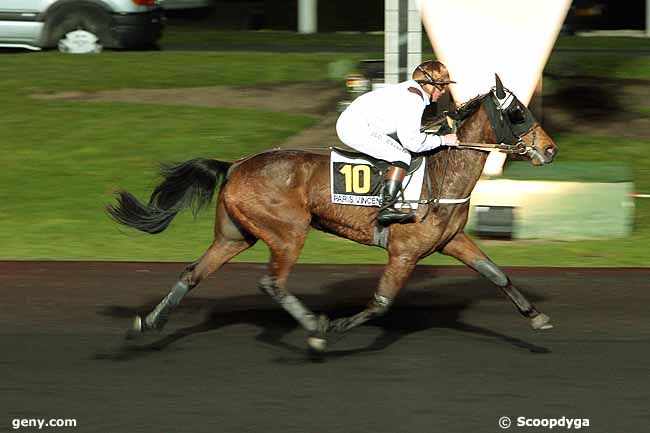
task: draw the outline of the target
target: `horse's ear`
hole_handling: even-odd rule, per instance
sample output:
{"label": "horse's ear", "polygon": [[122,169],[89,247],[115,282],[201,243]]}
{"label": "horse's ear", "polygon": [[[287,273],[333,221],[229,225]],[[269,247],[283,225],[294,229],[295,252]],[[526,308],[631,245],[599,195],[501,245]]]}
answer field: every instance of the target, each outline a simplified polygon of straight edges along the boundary
{"label": "horse's ear", "polygon": [[506,97],[503,85],[498,75],[498,74],[495,73],[496,87],[496,94],[497,98],[502,99]]}

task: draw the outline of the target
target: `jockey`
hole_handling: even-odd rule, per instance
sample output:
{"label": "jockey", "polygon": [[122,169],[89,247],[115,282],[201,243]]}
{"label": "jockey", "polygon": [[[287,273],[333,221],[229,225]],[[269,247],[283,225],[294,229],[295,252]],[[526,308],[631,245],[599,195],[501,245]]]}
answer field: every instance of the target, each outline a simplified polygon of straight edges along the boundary
{"label": "jockey", "polygon": [[377,218],[380,224],[387,225],[394,223],[409,223],[415,221],[415,215],[394,209],[392,205],[396,202],[411,161],[411,152],[417,153],[429,151],[440,146],[458,146],[457,134],[439,135],[420,133],[422,114],[428,104],[436,101],[448,90],[448,85],[452,83],[445,65],[437,61],[426,61],[418,66],[412,74],[412,79],[401,83],[380,88],[364,94],[355,99],[343,112],[338,119],[336,128],[339,139],[348,146],[373,157],[389,162],[392,166],[387,170],[382,194],[383,204]]}

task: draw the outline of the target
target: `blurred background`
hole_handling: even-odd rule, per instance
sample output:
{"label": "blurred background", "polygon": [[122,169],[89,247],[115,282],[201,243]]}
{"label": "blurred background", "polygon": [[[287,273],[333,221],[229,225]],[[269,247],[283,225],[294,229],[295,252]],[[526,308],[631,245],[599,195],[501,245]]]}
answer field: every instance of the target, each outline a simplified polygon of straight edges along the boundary
{"label": "blurred background", "polygon": [[[144,199],[156,181],[158,161],[182,161],[199,156],[232,160],[274,147],[316,149],[339,145],[334,128],[337,115],[350,100],[385,81],[387,7],[396,2],[320,0],[211,1],[207,0],[115,0],[100,8],[82,2],[74,10],[54,2],[2,0],[0,6],[0,89],[6,109],[0,119],[0,260],[103,260],[192,261],[210,244],[214,215],[210,209],[197,216],[183,215],[163,236],[148,236],[118,228],[103,212],[116,190],[124,187]],[[552,166],[536,168],[523,161],[507,161],[502,172],[484,175],[474,194],[469,228],[496,262],[506,265],[549,266],[649,266],[650,220],[650,28],[647,0],[603,1],[573,1],[530,107],[561,149]],[[384,263],[385,252],[313,232],[302,255],[302,263]],[[268,252],[259,244],[236,260],[266,262]],[[424,33],[419,48],[423,59],[436,57]],[[449,107],[448,99],[431,108],[431,116]],[[424,263],[455,263],[445,257],[430,257]]]}

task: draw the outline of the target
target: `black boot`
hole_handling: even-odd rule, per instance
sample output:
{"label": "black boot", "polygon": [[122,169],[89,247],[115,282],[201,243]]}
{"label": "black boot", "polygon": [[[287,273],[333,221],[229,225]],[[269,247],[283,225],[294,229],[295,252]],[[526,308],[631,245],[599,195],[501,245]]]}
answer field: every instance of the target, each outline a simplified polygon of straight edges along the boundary
{"label": "black boot", "polygon": [[415,215],[411,212],[407,213],[397,210],[392,207],[397,200],[399,192],[401,191],[401,186],[407,170],[403,168],[395,166],[391,166],[387,173],[382,194],[382,208],[377,217],[378,223],[385,226],[395,223],[411,223],[415,221]]}

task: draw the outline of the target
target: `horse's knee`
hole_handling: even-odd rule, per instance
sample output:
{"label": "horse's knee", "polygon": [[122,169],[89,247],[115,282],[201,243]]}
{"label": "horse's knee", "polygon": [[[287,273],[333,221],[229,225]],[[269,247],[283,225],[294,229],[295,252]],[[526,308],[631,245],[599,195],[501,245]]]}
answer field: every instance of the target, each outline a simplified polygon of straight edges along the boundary
{"label": "horse's knee", "polygon": [[489,260],[478,260],[471,265],[475,269],[483,276],[499,287],[503,287],[508,285],[509,281],[508,277],[500,270],[498,266]]}
{"label": "horse's knee", "polygon": [[371,303],[371,308],[373,316],[380,316],[386,314],[392,305],[392,299],[375,293],[375,294]]}

